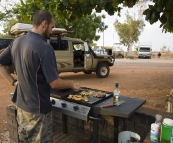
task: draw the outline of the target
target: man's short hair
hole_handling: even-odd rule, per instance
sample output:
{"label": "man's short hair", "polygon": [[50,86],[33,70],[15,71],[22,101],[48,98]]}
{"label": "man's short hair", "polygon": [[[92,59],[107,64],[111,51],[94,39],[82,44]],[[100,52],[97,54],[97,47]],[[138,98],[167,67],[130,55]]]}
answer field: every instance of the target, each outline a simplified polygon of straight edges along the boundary
{"label": "man's short hair", "polygon": [[51,22],[53,17],[52,16],[50,13],[44,10],[41,10],[39,11],[34,15],[33,20],[33,25],[34,27],[38,27],[42,22],[46,20],[48,23],[49,25]]}

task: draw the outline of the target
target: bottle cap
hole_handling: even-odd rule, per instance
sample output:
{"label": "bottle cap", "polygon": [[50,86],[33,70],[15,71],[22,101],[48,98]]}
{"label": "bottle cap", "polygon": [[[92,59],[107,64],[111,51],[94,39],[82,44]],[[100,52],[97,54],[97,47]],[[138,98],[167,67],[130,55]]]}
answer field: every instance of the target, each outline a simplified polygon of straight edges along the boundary
{"label": "bottle cap", "polygon": [[173,126],[173,120],[169,118],[164,118],[163,123],[164,124],[168,126]]}
{"label": "bottle cap", "polygon": [[118,82],[115,82],[115,86],[118,87]]}
{"label": "bottle cap", "polygon": [[157,121],[161,121],[162,120],[162,116],[160,114],[156,114],[155,117]]}

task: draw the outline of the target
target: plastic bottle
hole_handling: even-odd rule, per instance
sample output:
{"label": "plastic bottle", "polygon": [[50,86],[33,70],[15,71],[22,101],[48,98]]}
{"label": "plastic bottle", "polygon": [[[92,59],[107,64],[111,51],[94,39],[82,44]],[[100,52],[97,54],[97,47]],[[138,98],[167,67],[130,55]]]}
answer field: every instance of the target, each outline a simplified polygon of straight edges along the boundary
{"label": "plastic bottle", "polygon": [[155,123],[159,125],[159,131],[158,136],[159,134],[158,141],[160,141],[160,136],[161,128],[162,120],[162,116],[160,114],[156,114],[155,117],[156,121],[155,119]]}
{"label": "plastic bottle", "polygon": [[151,125],[150,136],[150,140],[153,142],[158,142],[159,140],[159,125],[155,123],[152,123]]}
{"label": "plastic bottle", "polygon": [[170,139],[172,138],[171,135],[172,137],[171,132],[173,128],[173,120],[169,118],[164,118],[163,123],[162,121],[161,132],[161,139],[160,143],[169,143],[173,140]]}
{"label": "plastic bottle", "polygon": [[115,82],[115,89],[113,93],[113,102],[116,103],[120,101],[120,95],[119,86],[118,82]]}
{"label": "plastic bottle", "polygon": [[171,131],[171,136],[170,143],[173,143],[173,128]]}
{"label": "plastic bottle", "polygon": [[155,119],[155,123],[159,125],[159,129],[160,129],[162,122],[162,116],[160,114],[156,114],[155,117],[156,121]]}

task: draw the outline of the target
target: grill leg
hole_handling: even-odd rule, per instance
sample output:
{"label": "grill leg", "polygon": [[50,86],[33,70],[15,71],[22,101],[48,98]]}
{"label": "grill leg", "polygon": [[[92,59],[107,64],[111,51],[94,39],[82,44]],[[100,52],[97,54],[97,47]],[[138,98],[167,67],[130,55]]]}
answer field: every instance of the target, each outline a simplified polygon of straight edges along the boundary
{"label": "grill leg", "polygon": [[114,117],[114,143],[118,143],[118,133],[119,133],[118,129],[119,121],[119,117]]}
{"label": "grill leg", "polygon": [[67,133],[67,115],[63,114],[62,115],[62,123],[63,133]]}
{"label": "grill leg", "polygon": [[[93,130],[92,143],[98,143],[98,121],[97,120],[93,120]],[[96,114],[94,114],[93,117],[97,118],[99,116]]]}

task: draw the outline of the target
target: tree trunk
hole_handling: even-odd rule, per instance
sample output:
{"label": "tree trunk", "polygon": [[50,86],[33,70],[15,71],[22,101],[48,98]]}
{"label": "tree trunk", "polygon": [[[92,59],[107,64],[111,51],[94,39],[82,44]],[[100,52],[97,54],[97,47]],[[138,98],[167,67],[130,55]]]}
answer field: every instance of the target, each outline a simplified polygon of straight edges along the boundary
{"label": "tree trunk", "polygon": [[132,44],[129,44],[128,47],[128,57],[132,57]]}

